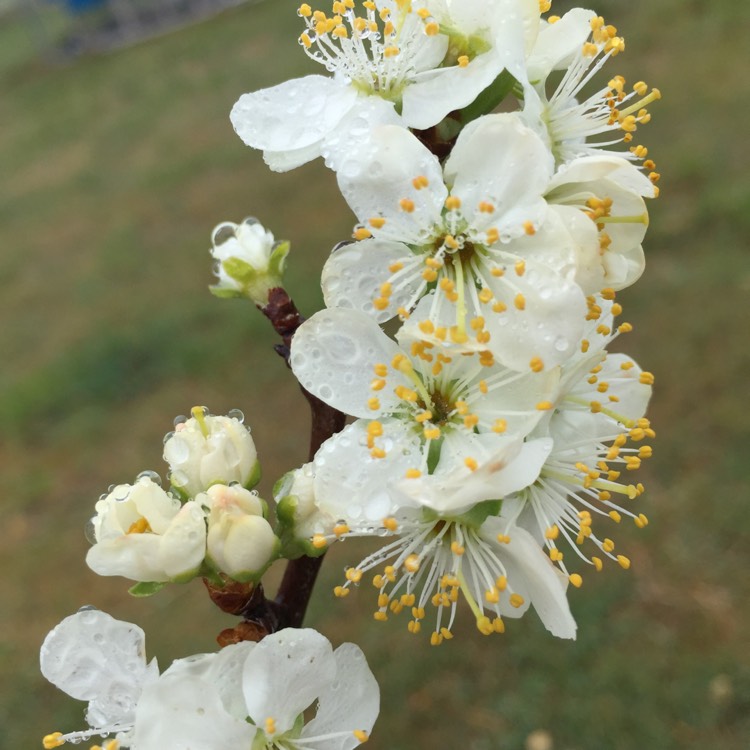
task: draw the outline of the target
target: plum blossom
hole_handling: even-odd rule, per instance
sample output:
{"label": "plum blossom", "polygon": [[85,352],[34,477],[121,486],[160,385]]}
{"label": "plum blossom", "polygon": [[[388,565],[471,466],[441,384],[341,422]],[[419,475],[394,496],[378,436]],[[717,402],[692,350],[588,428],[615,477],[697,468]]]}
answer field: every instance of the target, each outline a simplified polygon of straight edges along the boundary
{"label": "plum blossom", "polygon": [[145,653],[145,635],[138,626],[118,620],[101,611],[87,607],[66,618],[47,635],[41,648],[40,663],[42,674],[57,687],[76,699],[89,701],[85,718],[91,729],[68,733],[54,732],[44,737],[44,747],[48,749],[60,746],[68,742],[79,743],[95,736],[115,735],[116,745],[127,747],[132,745],[132,730],[137,706],[144,688],[156,681],[159,673],[156,659],[147,664]]}
{"label": "plum blossom", "polygon": [[165,437],[164,459],[170,466],[170,480],[175,490],[188,497],[194,497],[215,483],[228,484],[235,482],[249,489],[258,482],[260,477],[260,465],[257,459],[257,452],[249,428],[243,425],[244,415],[238,409],[226,416],[210,415],[205,407],[194,407],[191,411],[191,418],[178,417],[175,421],[175,430]]}
{"label": "plum blossom", "polygon": [[144,472],[133,485],[125,484],[116,486],[95,504],[96,513],[91,522],[93,545],[87,553],[86,562],[93,571],[103,576],[117,575],[141,582],[161,582],[190,580],[199,570],[204,558],[206,549],[206,525],[205,512],[197,502],[189,501],[183,505],[178,499],[162,489],[149,472]]}
{"label": "plum blossom", "polygon": [[[312,747],[323,750],[351,750],[368,739],[379,710],[379,690],[361,650],[353,644],[344,644],[334,651],[326,638],[311,629],[286,629],[268,636],[259,643],[244,642],[226,647],[217,654],[205,654],[175,661],[158,681],[148,686],[138,705],[135,726],[135,742],[138,750],[199,747],[209,750],[224,750],[229,747],[251,747],[257,750],[281,748],[300,750]],[[317,702],[317,713],[305,723],[304,712]]]}
{"label": "plum blossom", "polygon": [[432,322],[449,321],[450,339],[454,344],[487,350],[502,363],[517,370],[528,369],[532,363],[553,368],[572,354],[572,343],[580,337],[585,311],[584,294],[575,281],[577,269],[577,242],[574,234],[551,214],[544,196],[553,174],[550,153],[535,133],[523,125],[517,115],[499,114],[481,118],[464,129],[444,166],[410,133],[394,127],[381,127],[372,135],[379,149],[359,155],[357,176],[342,172],[337,176],[342,193],[361,222],[354,235],[361,241],[335,250],[324,269],[322,284],[327,305],[365,310],[381,322],[397,314],[407,318],[419,299],[434,287],[436,291],[428,312]]}

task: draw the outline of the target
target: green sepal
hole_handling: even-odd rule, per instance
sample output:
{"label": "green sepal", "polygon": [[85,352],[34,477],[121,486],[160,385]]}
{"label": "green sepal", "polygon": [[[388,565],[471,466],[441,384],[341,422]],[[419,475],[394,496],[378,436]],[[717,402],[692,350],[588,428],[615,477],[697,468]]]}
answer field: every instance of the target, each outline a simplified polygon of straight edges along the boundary
{"label": "green sepal", "polygon": [[255,268],[245,261],[239,258],[233,256],[220,262],[224,271],[233,279],[243,285],[248,285],[257,279],[260,274]]}
{"label": "green sepal", "polygon": [[488,517],[499,515],[502,507],[502,500],[488,500],[479,503],[466,512],[462,514],[453,515],[449,516],[440,514],[433,510],[428,508],[422,509],[422,515],[423,521],[430,523],[435,523],[439,521],[443,521],[447,523],[456,523],[473,528],[478,529]]}
{"label": "green sepal", "polygon": [[276,511],[279,524],[277,531],[281,544],[280,554],[281,558],[290,560],[305,556],[314,558],[326,553],[327,547],[321,549],[314,546],[310,539],[298,537],[295,533],[295,520],[298,498],[294,495],[287,495],[277,500]]}
{"label": "green sepal", "polygon": [[140,598],[152,596],[158,592],[168,584],[165,582],[139,582],[128,589],[128,592],[131,596]]}
{"label": "green sepal", "polygon": [[286,260],[291,248],[289,241],[281,241],[273,249],[269,258],[268,271],[268,275],[272,278],[278,279],[280,286],[286,265]]}
{"label": "green sepal", "polygon": [[228,288],[229,287],[223,287],[219,285],[209,286],[209,290],[215,297],[223,299],[244,298],[245,296],[241,290]]}
{"label": "green sepal", "polygon": [[260,463],[257,459],[252,469],[250,475],[244,485],[245,488],[249,490],[256,486],[259,482],[261,478],[261,467]]}
{"label": "green sepal", "polygon": [[207,556],[202,563],[200,570],[200,577],[207,579],[212,585],[218,588],[224,588],[226,581],[222,578],[221,573],[218,568],[214,565],[213,561]]}
{"label": "green sepal", "polygon": [[517,82],[515,78],[505,69],[487,88],[483,90],[473,102],[459,112],[459,120],[464,125],[484,115],[492,112],[506,97],[514,88]]}
{"label": "green sepal", "polygon": [[440,438],[431,441],[429,446],[427,458],[427,464],[428,474],[433,474],[438,464],[440,457],[444,438],[442,435]]}

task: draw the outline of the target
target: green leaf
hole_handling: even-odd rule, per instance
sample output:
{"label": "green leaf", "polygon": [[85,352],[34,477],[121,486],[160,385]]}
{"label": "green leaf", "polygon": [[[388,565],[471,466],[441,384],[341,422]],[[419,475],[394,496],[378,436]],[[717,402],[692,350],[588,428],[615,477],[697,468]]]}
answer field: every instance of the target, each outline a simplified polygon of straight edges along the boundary
{"label": "green leaf", "polygon": [[128,589],[128,593],[133,596],[139,598],[152,596],[158,592],[167,585],[165,582],[139,582]]}

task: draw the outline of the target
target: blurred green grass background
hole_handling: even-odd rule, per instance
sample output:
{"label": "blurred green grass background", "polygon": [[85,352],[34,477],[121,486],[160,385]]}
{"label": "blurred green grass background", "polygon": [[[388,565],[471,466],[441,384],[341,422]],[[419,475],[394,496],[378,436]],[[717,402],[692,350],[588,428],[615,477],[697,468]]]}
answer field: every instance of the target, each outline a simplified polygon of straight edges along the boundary
{"label": "blurred green grass background", "polygon": [[[214,649],[214,636],[233,620],[213,610],[198,583],[169,589],[148,602],[128,599],[125,580],[96,578],[86,567],[83,528],[97,497],[110,483],[131,481],[145,467],[162,471],[161,439],[174,417],[200,402],[220,414],[235,406],[245,411],[263,459],[265,495],[278,475],[305,460],[308,416],[290,376],[270,348],[275,340],[259,315],[242,303],[210,297],[209,233],[214,224],[253,215],[294,246],[287,286],[308,314],[321,304],[314,280],[329,249],[350,232],[352,220],[331,175],[318,163],[285,175],[271,174],[231,131],[227,112],[240,93],[317,71],[296,46],[299,23],[289,0],[266,0],[124,51],[53,67],[38,61],[17,19],[0,20],[0,232],[0,413],[3,541],[0,554],[0,750],[38,747],[43,733],[83,727],[82,706],[47,685],[38,673],[37,649],[50,627],[85,603],[141,624],[163,668],[175,657]],[[331,551],[308,620],[335,641],[353,640],[362,645],[381,684],[384,709],[370,745],[393,750],[461,746],[468,750],[739,749],[750,747],[750,587],[748,583],[748,389],[750,314],[747,58],[737,35],[750,27],[750,5],[729,0],[661,0],[628,4],[602,0],[594,6],[625,35],[629,47],[604,72],[658,85],[664,95],[642,137],[662,174],[662,199],[652,204],[645,277],[620,297],[636,330],[623,345],[657,380],[651,416],[658,433],[654,455],[641,474],[648,489],[639,506],[651,519],[648,529],[617,528],[618,547],[634,560],[629,573],[610,566],[570,594],[580,633],[576,643],[555,641],[530,614],[499,637],[483,639],[466,620],[453,642],[436,649],[406,633],[404,622],[372,622],[370,592],[338,602],[330,593],[346,563],[359,561],[365,550],[351,541]]]}

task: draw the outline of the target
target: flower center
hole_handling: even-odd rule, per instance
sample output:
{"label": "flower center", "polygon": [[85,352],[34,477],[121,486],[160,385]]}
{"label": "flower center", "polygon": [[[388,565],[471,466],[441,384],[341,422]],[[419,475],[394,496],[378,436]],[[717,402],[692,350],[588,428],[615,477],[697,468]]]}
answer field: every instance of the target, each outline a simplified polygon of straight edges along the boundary
{"label": "flower center", "polygon": [[332,16],[303,3],[297,13],[305,22],[307,29],[300,37],[300,43],[309,57],[325,66],[329,72],[339,74],[350,80],[356,89],[367,95],[374,94],[398,103],[407,81],[416,71],[416,59],[427,36],[434,36],[439,33],[438,24],[428,21],[429,13],[413,12],[411,0],[396,0],[395,14],[390,8],[377,9],[376,4],[370,0],[364,0],[357,10],[355,0],[342,0],[332,3]]}

